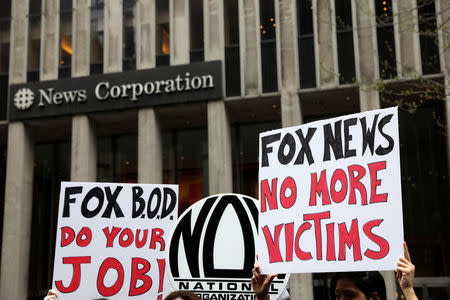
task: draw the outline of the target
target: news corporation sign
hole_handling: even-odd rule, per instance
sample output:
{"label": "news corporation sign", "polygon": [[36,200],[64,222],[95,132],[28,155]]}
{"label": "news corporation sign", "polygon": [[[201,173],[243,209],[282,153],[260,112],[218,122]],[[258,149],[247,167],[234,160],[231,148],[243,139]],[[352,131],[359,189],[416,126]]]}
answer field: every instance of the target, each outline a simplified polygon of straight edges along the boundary
{"label": "news corporation sign", "polygon": [[[255,249],[258,230],[258,215],[257,200],[241,194],[218,194],[202,199],[191,206],[178,218],[170,237],[168,245],[166,249],[167,253],[168,274],[174,290],[191,290],[200,296],[202,300],[255,300],[251,285],[252,270],[255,260],[256,251]],[[269,290],[270,300],[276,300],[286,287],[289,275],[279,275],[272,283]]]}
{"label": "news corporation sign", "polygon": [[42,81],[11,85],[9,92],[9,120],[12,121],[46,117],[103,111],[107,111],[181,103],[216,100],[222,98],[222,74],[220,61],[213,61],[192,64],[126,72],[105,74],[48,81]]}

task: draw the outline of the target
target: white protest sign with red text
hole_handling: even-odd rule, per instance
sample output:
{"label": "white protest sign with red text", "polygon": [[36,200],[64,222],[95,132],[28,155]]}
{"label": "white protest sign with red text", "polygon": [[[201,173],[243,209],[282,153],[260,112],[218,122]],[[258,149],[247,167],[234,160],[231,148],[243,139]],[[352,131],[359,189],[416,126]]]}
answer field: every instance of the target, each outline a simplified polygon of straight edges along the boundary
{"label": "white protest sign with red text", "polygon": [[62,182],[60,196],[53,279],[53,287],[58,293],[60,300],[105,298],[112,299],[162,299],[170,290],[170,283],[166,276],[165,250],[168,237],[177,218],[178,204],[178,185],[95,183]]}
{"label": "white protest sign with red text", "polygon": [[403,232],[398,123],[398,108],[388,108],[310,123],[300,126],[260,133],[259,180],[260,195],[258,253],[263,273],[288,273],[354,271],[373,270],[394,270],[399,257],[403,256]]}

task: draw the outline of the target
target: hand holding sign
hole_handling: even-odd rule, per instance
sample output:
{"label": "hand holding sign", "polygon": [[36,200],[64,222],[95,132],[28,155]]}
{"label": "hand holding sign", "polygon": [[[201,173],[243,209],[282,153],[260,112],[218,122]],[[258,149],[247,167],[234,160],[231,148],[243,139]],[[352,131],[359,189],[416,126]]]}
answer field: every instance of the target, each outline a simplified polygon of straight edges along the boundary
{"label": "hand holding sign", "polygon": [[410,300],[417,299],[414,290],[414,279],[415,267],[412,263],[407,245],[404,241],[403,243],[404,251],[404,256],[399,259],[397,263],[397,267],[395,271],[396,272],[396,276],[399,282],[399,284],[406,298],[406,299]]}
{"label": "hand holding sign", "polygon": [[56,300],[58,295],[54,290],[49,290],[47,296],[43,299],[46,300]]}
{"label": "hand holding sign", "polygon": [[[278,276],[278,274],[273,274],[269,275],[261,274],[260,266],[257,260],[256,261],[252,270],[252,279],[251,277],[252,288],[256,298],[256,300],[265,300],[269,299],[269,292],[270,286],[274,278]],[[258,254],[256,254],[256,259],[258,259]]]}

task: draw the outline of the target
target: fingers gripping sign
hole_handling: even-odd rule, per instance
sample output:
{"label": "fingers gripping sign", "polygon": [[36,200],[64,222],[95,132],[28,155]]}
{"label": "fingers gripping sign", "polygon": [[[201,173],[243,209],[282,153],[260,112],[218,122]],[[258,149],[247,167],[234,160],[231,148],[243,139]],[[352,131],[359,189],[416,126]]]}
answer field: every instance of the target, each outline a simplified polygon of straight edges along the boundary
{"label": "fingers gripping sign", "polygon": [[408,248],[406,242],[403,242],[404,253],[404,257],[399,258],[395,272],[399,283],[402,290],[407,300],[413,299],[417,299],[414,290],[414,281],[415,267],[412,263]]}
{"label": "fingers gripping sign", "polygon": [[43,299],[46,300],[56,300],[57,298],[57,293],[53,290],[49,290],[47,296]]}
{"label": "fingers gripping sign", "polygon": [[273,274],[269,275],[265,274],[261,274],[260,266],[258,262],[258,254],[256,254],[256,259],[252,273],[253,275],[251,279],[252,287],[256,297],[256,300],[268,300],[269,298],[269,294],[270,286],[274,278],[278,276],[278,274]]}

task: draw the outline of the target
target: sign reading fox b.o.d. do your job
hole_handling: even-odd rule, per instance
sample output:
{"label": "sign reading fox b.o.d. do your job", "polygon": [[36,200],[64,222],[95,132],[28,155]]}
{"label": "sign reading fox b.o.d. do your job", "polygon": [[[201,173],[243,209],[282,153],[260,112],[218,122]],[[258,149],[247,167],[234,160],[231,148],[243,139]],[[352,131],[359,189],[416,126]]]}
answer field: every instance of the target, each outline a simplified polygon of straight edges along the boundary
{"label": "sign reading fox b.o.d. do your job", "polygon": [[92,183],[62,182],[61,186],[53,279],[53,287],[59,294],[58,299],[66,300],[106,298],[111,299],[160,299],[171,290],[169,281],[166,276],[165,248],[170,231],[177,218],[178,204],[178,186],[173,185]]}
{"label": "sign reading fox b.o.d. do your job", "polygon": [[403,231],[398,126],[398,108],[389,108],[309,123],[305,125],[266,132],[260,135],[259,179],[260,197],[258,251],[263,273],[284,273],[354,271],[371,270],[393,270],[398,259],[402,254]]}

